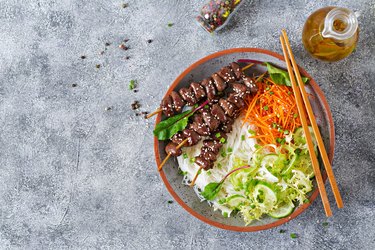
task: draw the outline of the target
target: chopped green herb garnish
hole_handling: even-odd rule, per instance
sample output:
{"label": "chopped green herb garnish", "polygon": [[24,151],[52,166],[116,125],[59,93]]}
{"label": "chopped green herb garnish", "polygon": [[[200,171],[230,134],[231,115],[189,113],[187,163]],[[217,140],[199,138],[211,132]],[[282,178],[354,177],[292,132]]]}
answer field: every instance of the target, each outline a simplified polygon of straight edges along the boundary
{"label": "chopped green herb garnish", "polygon": [[289,131],[288,130],[284,130],[284,134],[287,135],[289,134]]}
{"label": "chopped green herb garnish", "polygon": [[272,123],[272,128],[276,129],[278,125],[276,124],[278,123]]}
{"label": "chopped green herb garnish", "polygon": [[172,204],[173,202],[174,201],[170,200],[169,199],[168,204]]}
{"label": "chopped green herb garnish", "polygon": [[187,175],[187,171],[183,171],[180,169],[178,173],[178,174],[183,176]]}
{"label": "chopped green herb garnish", "polygon": [[244,141],[245,139],[245,135],[241,135],[241,140]]}
{"label": "chopped green herb garnish", "polygon": [[287,230],[281,229],[280,228],[279,233],[285,233],[286,231]]}
{"label": "chopped green herb garnish", "polygon": [[205,105],[204,108],[207,109],[209,108],[209,105]]}
{"label": "chopped green herb garnish", "polygon": [[219,205],[220,204],[224,204],[226,201],[226,199],[224,198],[222,198],[218,200]]}
{"label": "chopped green herb garnish", "polygon": [[184,153],[183,155],[183,159],[187,159],[188,157],[187,153]]}
{"label": "chopped green herb garnish", "polygon": [[266,88],[267,91],[271,89],[270,88],[268,85]]}
{"label": "chopped green herb garnish", "polygon": [[202,169],[199,169],[198,173],[196,174],[200,175],[202,171]]}
{"label": "chopped green herb garnish", "polygon": [[254,209],[256,206],[253,204],[251,204],[250,207],[252,209]]}
{"label": "chopped green herb garnish", "polygon": [[227,151],[228,153],[232,153],[233,151],[233,149],[229,147],[228,146]]}
{"label": "chopped green herb garnish", "polygon": [[215,134],[216,139],[217,138],[220,138],[221,136],[221,132],[220,134],[219,132]]}
{"label": "chopped green herb garnish", "polygon": [[267,105],[262,108],[267,111],[269,109]]}
{"label": "chopped green herb garnish", "polygon": [[270,91],[269,94],[272,95],[275,93],[272,91]]}
{"label": "chopped green herb garnish", "polygon": [[221,152],[221,156],[224,157],[228,156],[227,155],[225,151],[223,149]]}
{"label": "chopped green herb garnish", "polygon": [[296,113],[292,116],[295,118],[299,117],[298,116],[298,114]]}
{"label": "chopped green herb garnish", "polygon": [[228,213],[227,212],[223,212],[222,216],[223,214],[223,217],[227,218],[228,217]]}
{"label": "chopped green herb garnish", "polygon": [[193,163],[195,162],[195,158],[190,158],[190,162]]}
{"label": "chopped green herb garnish", "polygon": [[226,141],[226,139],[225,138],[221,138],[220,141],[220,143],[224,144]]}
{"label": "chopped green herb garnish", "polygon": [[206,172],[209,177],[211,175],[211,171],[209,170]]}
{"label": "chopped green herb garnish", "polygon": [[293,93],[290,91],[288,91],[288,95],[291,95]]}
{"label": "chopped green herb garnish", "polygon": [[325,227],[326,227],[330,224],[328,222],[324,222],[321,224]]}
{"label": "chopped green herb garnish", "polygon": [[222,167],[222,166],[219,162],[217,165],[218,170],[219,169],[223,168]]}
{"label": "chopped green herb garnish", "polygon": [[260,149],[262,147],[260,145],[256,144],[254,146],[256,149]]}
{"label": "chopped green herb garnish", "polygon": [[175,24],[170,22],[167,24],[169,26],[167,27],[171,27]]}
{"label": "chopped green herb garnish", "polygon": [[298,237],[295,233],[291,233],[290,236],[293,240],[294,239]]}
{"label": "chopped green herb garnish", "polygon": [[282,145],[285,144],[286,140],[285,138],[276,138],[276,142]]}
{"label": "chopped green herb garnish", "polygon": [[130,89],[128,90],[133,90],[135,88],[136,82],[135,80],[130,80],[128,88]]}
{"label": "chopped green herb garnish", "polygon": [[254,130],[250,129],[249,128],[248,133],[252,135],[256,135],[256,132]]}

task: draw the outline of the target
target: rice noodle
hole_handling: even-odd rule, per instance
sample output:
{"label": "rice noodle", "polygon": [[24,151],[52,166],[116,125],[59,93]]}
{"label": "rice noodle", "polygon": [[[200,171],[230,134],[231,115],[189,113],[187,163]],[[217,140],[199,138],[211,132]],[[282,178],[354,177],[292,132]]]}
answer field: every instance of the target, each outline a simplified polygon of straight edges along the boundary
{"label": "rice noodle", "polygon": [[[250,164],[255,147],[257,143],[255,139],[248,137],[253,136],[249,133],[249,129],[254,130],[254,127],[247,123],[243,125],[242,122],[242,118],[238,118],[233,125],[233,128],[221,150],[227,152],[224,158],[219,152],[217,160],[215,163],[213,168],[208,171],[202,171],[195,183],[194,190],[202,202],[204,199],[200,194],[200,190],[203,190],[206,185],[212,182],[220,182],[227,173],[233,169],[234,159],[243,161],[246,164]],[[200,150],[203,144],[203,140],[193,147],[187,147],[183,148],[183,154],[177,158],[180,169],[185,173],[183,180],[184,184],[188,185],[194,177],[199,169],[199,166],[192,161],[192,159],[200,154]],[[232,211],[232,209],[218,203],[219,199],[227,195],[240,194],[244,194],[239,191],[235,191],[233,187],[229,181],[225,181],[222,187],[222,191],[215,200],[208,202],[216,209],[220,209],[223,213],[227,213],[228,217]],[[232,148],[232,152],[228,154],[228,148]]]}

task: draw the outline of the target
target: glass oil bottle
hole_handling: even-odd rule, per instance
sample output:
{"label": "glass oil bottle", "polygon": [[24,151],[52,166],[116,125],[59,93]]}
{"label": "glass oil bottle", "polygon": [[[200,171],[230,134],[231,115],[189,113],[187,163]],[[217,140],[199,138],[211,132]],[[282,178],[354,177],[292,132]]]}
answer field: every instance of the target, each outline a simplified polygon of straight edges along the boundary
{"label": "glass oil bottle", "polygon": [[358,22],[354,13],[350,9],[335,7],[326,7],[316,11],[309,16],[304,26],[303,31],[302,38],[305,49],[314,57],[322,60],[331,62],[340,60],[351,54],[355,48],[357,43],[359,34]]}

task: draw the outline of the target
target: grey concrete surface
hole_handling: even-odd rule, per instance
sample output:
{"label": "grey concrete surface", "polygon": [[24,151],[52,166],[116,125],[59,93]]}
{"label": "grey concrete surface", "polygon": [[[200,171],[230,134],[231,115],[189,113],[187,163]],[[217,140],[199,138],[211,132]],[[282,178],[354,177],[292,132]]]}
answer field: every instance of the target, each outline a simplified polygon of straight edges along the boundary
{"label": "grey concrete surface", "polygon": [[[203,32],[193,21],[194,16],[205,1],[160,1],[38,0],[0,0],[0,204],[0,248],[5,249],[294,249],[375,249],[374,208],[375,172],[374,78],[375,70],[375,0],[339,1],[294,1],[248,0],[225,29],[213,37]],[[130,109],[134,99],[140,102],[142,111],[151,111],[156,107],[168,86],[188,65],[213,52],[234,47],[259,47],[282,53],[278,38],[281,28],[287,28],[298,62],[313,76],[324,92],[331,107],[336,127],[336,151],[333,167],[346,204],[344,209],[333,208],[334,217],[326,219],[319,197],[305,213],[281,227],[257,233],[240,233],[221,230],[205,224],[191,216],[176,203],[169,204],[170,196],[157,173],[153,155],[152,121],[146,121]],[[358,12],[361,32],[357,50],[352,56],[340,62],[328,64],[314,60],[307,55],[301,44],[301,32],[304,21],[313,10],[329,5],[346,6]],[[127,89],[130,79],[137,79],[139,92],[135,93]],[[117,48],[123,39],[129,39],[127,51]],[[290,233],[298,233],[298,239],[290,239]],[[122,3],[128,3],[128,8],[121,8]],[[283,234],[279,233],[280,228],[287,231]],[[321,225],[327,221],[329,226]]]}

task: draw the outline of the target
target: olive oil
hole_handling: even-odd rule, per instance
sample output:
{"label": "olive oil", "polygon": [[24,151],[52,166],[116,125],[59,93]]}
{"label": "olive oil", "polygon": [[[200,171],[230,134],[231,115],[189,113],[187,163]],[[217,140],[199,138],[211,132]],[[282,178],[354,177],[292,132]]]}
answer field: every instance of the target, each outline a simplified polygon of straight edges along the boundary
{"label": "olive oil", "polygon": [[358,40],[359,32],[357,19],[353,12],[344,8],[330,7],[326,7],[316,11],[309,16],[304,26],[302,37],[303,43],[307,51],[314,57],[322,60],[331,62],[340,60],[351,54],[355,48]]}

